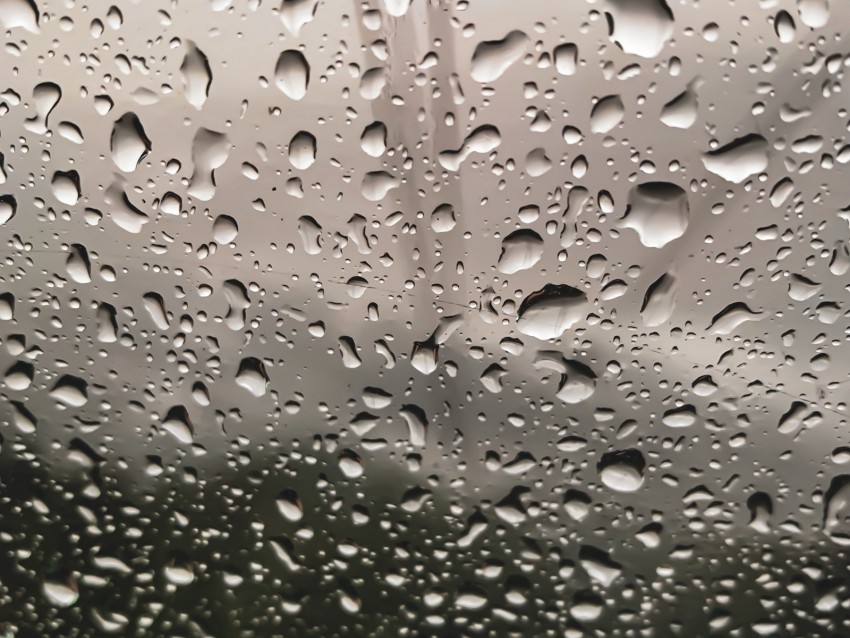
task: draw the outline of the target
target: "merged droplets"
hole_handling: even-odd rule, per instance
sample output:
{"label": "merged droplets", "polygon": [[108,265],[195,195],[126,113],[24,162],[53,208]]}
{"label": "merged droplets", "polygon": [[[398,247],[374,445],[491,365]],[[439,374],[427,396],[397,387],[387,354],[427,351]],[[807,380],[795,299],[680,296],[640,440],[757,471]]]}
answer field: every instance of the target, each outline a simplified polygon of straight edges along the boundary
{"label": "merged droplets", "polygon": [[404,16],[407,12],[411,4],[412,0],[383,0],[383,3],[386,8],[388,14],[396,18]]}
{"label": "merged droplets", "polygon": [[690,209],[687,194],[680,186],[667,182],[649,182],[633,187],[629,193],[628,208],[620,223],[622,227],[634,229],[644,247],[662,248],[672,241],[684,235],[689,225]]}
{"label": "merged droplets", "polygon": [[266,394],[270,381],[264,363],[255,357],[247,357],[240,362],[239,369],[236,376],[236,383],[255,397],[261,397]]}
{"label": "merged droplets", "polygon": [[297,37],[304,26],[308,24],[314,19],[319,2],[319,0],[283,0],[280,7],[280,17],[284,25],[291,33]]}
{"label": "merged droplets", "polygon": [[801,21],[808,27],[812,29],[820,29],[828,24],[830,15],[830,0],[797,0],[797,9],[799,13]]}
{"label": "merged droplets", "polygon": [[496,127],[489,125],[483,125],[471,132],[465,139],[461,147],[456,150],[448,150],[440,152],[438,158],[442,166],[446,169],[454,172],[458,171],[465,160],[474,153],[488,153],[496,149],[501,143],[501,135]]}
{"label": "merged droplets", "polygon": [[510,32],[503,38],[499,40],[485,41],[479,43],[474,50],[471,63],[471,77],[476,81],[482,83],[493,82],[502,76],[510,66],[522,58],[529,40],[527,35],[523,31],[515,30]]}
{"label": "merged droplets", "polygon": [[188,41],[187,46],[187,51],[180,68],[184,85],[184,91],[187,101],[197,109],[202,108],[208,97],[212,80],[212,73],[207,56],[198,48],[194,42]]}
{"label": "merged droplets", "polygon": [[72,244],[70,248],[69,255],[66,261],[66,272],[73,281],[80,284],[87,284],[91,282],[91,265],[87,249],[82,244]]}
{"label": "merged droplets", "polygon": [[517,328],[523,334],[545,340],[558,338],[567,330],[584,317],[587,298],[582,291],[565,284],[547,284],[544,288],[528,295],[523,301],[518,311]]}
{"label": "merged droplets", "polygon": [[114,223],[124,231],[135,234],[141,232],[142,227],[149,222],[148,216],[131,203],[123,189],[121,181],[115,181],[109,186],[104,194],[104,201],[107,206],[106,211]]}
{"label": "merged droplets", "polygon": [[194,171],[191,178],[188,192],[191,196],[203,201],[208,201],[214,197],[216,184],[215,179],[215,169],[219,168],[226,162],[232,146],[229,139],[225,134],[204,128],[200,128],[195,134],[192,145],[192,158],[194,165]]}
{"label": "merged droplets", "polygon": [[305,170],[312,166],[316,159],[317,145],[316,138],[310,133],[306,131],[300,131],[294,135],[289,144],[289,158],[290,162],[296,169]]}
{"label": "merged droplets", "polygon": [[559,74],[567,76],[575,74],[577,68],[578,58],[578,49],[576,45],[572,43],[566,43],[557,46],[554,50],[554,57],[555,67]]}
{"label": "merged droplets", "polygon": [[77,408],[84,406],[88,400],[88,384],[83,380],[72,375],[63,375],[54,385],[53,389],[50,392],[50,396],[59,403],[68,407]]}
{"label": "merged droplets", "polygon": [[704,154],[702,160],[706,169],[728,181],[736,183],[741,183],[751,176],[765,170],[768,165],[768,142],[759,134],[750,134],[743,137],[738,138],[719,148]]}
{"label": "merged droplets", "polygon": [[17,213],[17,199],[12,195],[0,195],[0,226],[12,220]]}
{"label": "merged droplets", "polygon": [[673,33],[674,27],[674,16],[666,0],[609,0],[610,12],[606,14],[608,18],[610,38],[626,53],[636,55],[646,58],[653,58],[660,54]]}
{"label": "merged droplets", "polygon": [[31,33],[38,34],[40,31],[38,24],[40,17],[38,7],[33,0],[3,0],[0,3],[0,23],[6,29],[22,28]]}
{"label": "merged droplets", "polygon": [[32,363],[24,361],[20,361],[11,365],[7,370],[3,378],[3,382],[8,389],[14,391],[21,392],[28,389],[32,385],[35,373],[34,367]]}
{"label": "merged droplets", "polygon": [[276,501],[279,512],[288,522],[298,522],[304,517],[304,507],[302,502],[297,493],[291,489],[284,489],[278,496]]}
{"label": "merged droplets", "polygon": [[213,237],[215,241],[221,244],[228,244],[234,241],[238,234],[238,225],[235,219],[228,215],[219,215],[215,220],[213,224]]}
{"label": "merged droplets", "polygon": [[522,229],[513,232],[502,240],[502,247],[498,262],[499,271],[506,274],[511,274],[531,268],[540,261],[544,253],[544,241],[536,232],[529,229]]}
{"label": "merged droplets", "polygon": [[[62,92],[59,86],[52,82],[44,82],[36,85],[33,90],[33,107],[35,111],[35,115],[24,122],[24,127],[28,130],[36,134],[43,134],[47,132],[49,123],[49,116],[59,102],[62,96]],[[22,2],[22,0],[15,0],[16,4]]]}
{"label": "merged droplets", "polygon": [[721,335],[729,335],[745,322],[757,320],[761,319],[765,314],[751,310],[747,304],[743,302],[735,302],[728,305],[713,317],[708,328],[711,332]]}
{"label": "merged droplets", "polygon": [[686,129],[690,128],[697,120],[699,107],[697,96],[693,89],[689,88],[678,95],[665,104],[662,109],[660,115],[660,119],[662,123],[671,128]]}
{"label": "merged droplets", "polygon": [[622,121],[625,114],[625,108],[620,95],[610,95],[599,99],[594,105],[591,112],[590,121],[591,130],[595,133],[608,133],[613,129]]}
{"label": "merged droplets", "polygon": [[192,443],[194,436],[194,426],[185,407],[181,405],[177,405],[170,408],[162,421],[161,428],[179,442],[183,444],[188,444]]}
{"label": "merged droplets", "polygon": [[390,191],[399,187],[400,183],[397,177],[386,171],[372,171],[365,174],[361,186],[361,192],[364,198],[371,202],[378,202],[385,198]]}
{"label": "merged droplets", "polygon": [[387,130],[386,125],[382,122],[373,122],[365,127],[360,139],[361,148],[367,154],[372,157],[378,158],[385,152],[387,143]]}
{"label": "merged droplets", "polygon": [[823,530],[834,543],[844,546],[850,546],[850,475],[840,475],[833,478],[824,497],[823,516]]}
{"label": "merged droplets", "polygon": [[644,324],[648,327],[657,327],[667,322],[673,315],[676,305],[676,297],[678,289],[675,277],[670,273],[665,273],[647,288],[640,311]]}
{"label": "merged droplets", "polygon": [[128,112],[114,122],[110,143],[113,161],[118,168],[125,172],[132,172],[152,149],[152,145],[136,113]]}
{"label": "merged droplets", "polygon": [[590,398],[595,393],[597,376],[590,367],[578,361],[565,361],[565,370],[561,377],[561,383],[556,395],[560,399],[566,403],[571,404],[578,404]]}
{"label": "merged droplets", "polygon": [[52,190],[54,195],[59,202],[68,206],[75,206],[81,197],[81,188],[79,175],[76,170],[66,171],[56,171],[53,176],[51,183]]}

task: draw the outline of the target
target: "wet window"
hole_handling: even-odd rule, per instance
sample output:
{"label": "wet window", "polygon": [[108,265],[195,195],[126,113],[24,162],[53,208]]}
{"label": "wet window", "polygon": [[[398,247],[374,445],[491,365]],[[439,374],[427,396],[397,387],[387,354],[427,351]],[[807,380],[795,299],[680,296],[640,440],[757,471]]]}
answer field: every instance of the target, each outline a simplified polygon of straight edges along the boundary
{"label": "wet window", "polygon": [[0,240],[0,636],[243,638],[282,636],[608,637],[850,636],[850,345],[850,110],[843,81],[850,65],[850,5],[840,0],[287,0],[0,0]]}

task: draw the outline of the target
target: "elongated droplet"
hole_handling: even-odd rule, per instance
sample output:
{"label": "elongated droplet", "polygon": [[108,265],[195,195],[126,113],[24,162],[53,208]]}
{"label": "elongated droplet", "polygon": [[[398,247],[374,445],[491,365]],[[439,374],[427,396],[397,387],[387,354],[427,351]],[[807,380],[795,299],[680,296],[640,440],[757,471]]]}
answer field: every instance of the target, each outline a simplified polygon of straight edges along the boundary
{"label": "elongated droplet", "polygon": [[277,62],[274,75],[276,87],[293,100],[302,100],[306,94],[310,79],[310,68],[305,56],[298,50],[288,50],[281,53]]}
{"label": "elongated droplet", "polygon": [[133,112],[128,112],[115,121],[110,142],[113,162],[121,170],[127,172],[135,171],[138,165],[151,150],[152,146],[138,117]]}

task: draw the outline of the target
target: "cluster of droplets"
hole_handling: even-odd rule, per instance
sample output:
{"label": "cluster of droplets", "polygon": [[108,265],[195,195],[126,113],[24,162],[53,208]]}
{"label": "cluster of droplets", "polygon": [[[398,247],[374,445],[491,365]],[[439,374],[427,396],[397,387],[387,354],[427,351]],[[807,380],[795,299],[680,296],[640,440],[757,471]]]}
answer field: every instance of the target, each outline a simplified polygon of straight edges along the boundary
{"label": "cluster of droplets", "polygon": [[850,453],[845,441],[846,274],[850,268],[850,191],[839,177],[850,156],[841,86],[849,61],[839,23],[850,15],[836,0],[763,1],[744,7],[645,0],[534,3],[499,20],[487,0],[375,0],[352,7],[310,0],[57,6],[35,0],[0,0],[8,87],[0,87],[0,224],[6,239],[0,273],[3,420],[0,425],[1,514],[0,538],[0,633],[160,635],[311,635],[344,629],[352,635],[416,633],[410,627],[453,635],[643,635],[666,626],[674,634],[783,635],[845,630],[850,591],[841,568],[850,540]]}

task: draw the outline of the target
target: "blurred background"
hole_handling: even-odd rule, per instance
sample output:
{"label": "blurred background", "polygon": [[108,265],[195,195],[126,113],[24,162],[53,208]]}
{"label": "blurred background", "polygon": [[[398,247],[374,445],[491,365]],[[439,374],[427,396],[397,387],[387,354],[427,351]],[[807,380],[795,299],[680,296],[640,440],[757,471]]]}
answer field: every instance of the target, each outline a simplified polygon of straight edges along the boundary
{"label": "blurred background", "polygon": [[836,0],[535,0],[520,4],[506,0],[192,0],[104,2],[0,0],[4,42],[0,99],[0,407],[0,636],[327,636],[850,636],[850,440],[846,415],[850,199],[847,101],[842,92],[850,7]]}

